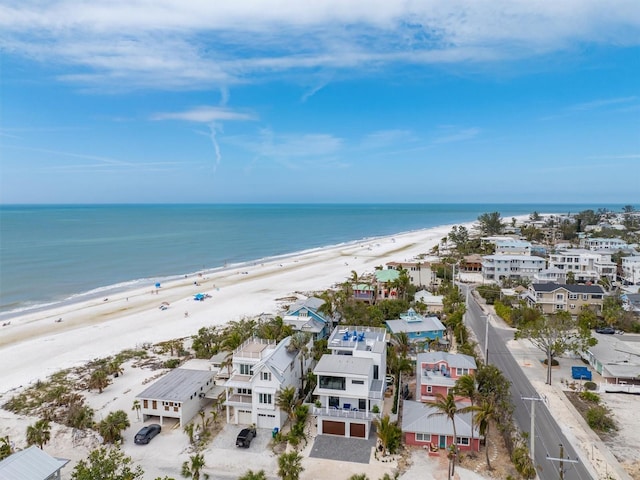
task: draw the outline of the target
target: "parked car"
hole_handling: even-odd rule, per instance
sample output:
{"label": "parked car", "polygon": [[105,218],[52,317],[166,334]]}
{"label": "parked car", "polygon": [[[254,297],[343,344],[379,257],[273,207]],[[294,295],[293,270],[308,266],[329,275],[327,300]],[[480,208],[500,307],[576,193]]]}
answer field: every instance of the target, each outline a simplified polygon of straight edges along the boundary
{"label": "parked car", "polygon": [[144,427],[140,430],[138,432],[135,436],[134,441],[137,444],[147,444],[157,435],[161,432],[161,426],[158,424],[151,424]]}
{"label": "parked car", "polygon": [[612,327],[599,327],[595,329],[596,333],[605,334],[615,334],[616,332],[614,328]]}
{"label": "parked car", "polygon": [[239,447],[249,448],[250,444],[252,440],[256,435],[256,429],[252,427],[253,428],[245,428],[241,430],[237,437],[236,442],[236,446]]}

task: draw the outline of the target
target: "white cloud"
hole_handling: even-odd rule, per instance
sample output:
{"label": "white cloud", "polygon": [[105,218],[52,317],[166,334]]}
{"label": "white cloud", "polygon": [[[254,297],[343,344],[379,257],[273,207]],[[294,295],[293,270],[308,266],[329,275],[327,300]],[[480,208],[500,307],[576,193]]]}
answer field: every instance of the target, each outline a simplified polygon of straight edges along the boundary
{"label": "white cloud", "polygon": [[445,131],[431,141],[434,144],[441,144],[457,142],[469,140],[474,138],[482,131],[476,127],[455,130],[449,127],[444,129]]}
{"label": "white cloud", "polygon": [[178,112],[173,112],[157,113],[151,116],[151,120],[179,120],[203,123],[209,123],[219,121],[241,121],[254,120],[257,118],[252,114],[235,111],[224,107],[202,106],[189,110]]}
{"label": "white cloud", "polygon": [[368,0],[311,0],[307,1],[265,0],[218,2],[171,0],[95,0],[91,2],[76,0],[24,0],[0,7],[1,48],[4,54],[31,58],[67,71],[59,79],[94,88],[157,88],[161,89],[220,88],[292,71],[314,72],[322,68],[363,72],[380,69],[391,64],[488,63],[505,60],[535,57],[558,51],[573,51],[573,47],[584,43],[629,46],[639,44],[640,13],[636,0],[617,0],[614,5],[598,0],[529,1],[495,0],[462,0],[447,2]]}

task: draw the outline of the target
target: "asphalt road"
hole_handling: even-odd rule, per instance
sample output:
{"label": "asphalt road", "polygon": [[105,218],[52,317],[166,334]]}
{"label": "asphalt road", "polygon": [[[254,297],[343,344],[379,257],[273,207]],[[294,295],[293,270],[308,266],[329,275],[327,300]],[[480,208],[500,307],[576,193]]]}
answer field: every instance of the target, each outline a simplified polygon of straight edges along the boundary
{"label": "asphalt road", "polygon": [[[530,433],[531,419],[531,401],[522,400],[523,397],[539,397],[537,393],[511,353],[506,346],[507,341],[513,339],[513,331],[505,328],[495,328],[489,323],[488,330],[488,361],[500,369],[506,377],[512,382],[511,389],[512,400],[515,407],[513,417],[517,425],[522,431]],[[578,460],[578,456],[566,438],[544,402],[537,400],[535,410],[535,463],[539,478],[543,480],[555,480],[563,478],[560,474],[560,461],[555,461],[550,459],[560,459],[560,444],[564,447],[563,459]],[[473,296],[469,295],[469,301],[466,318],[467,325],[474,331],[483,353],[486,349],[485,336],[487,325],[484,313]],[[581,462],[576,463],[564,462],[562,466],[564,471],[564,480],[590,480],[592,477]],[[465,295],[467,286],[461,285],[462,293]]]}

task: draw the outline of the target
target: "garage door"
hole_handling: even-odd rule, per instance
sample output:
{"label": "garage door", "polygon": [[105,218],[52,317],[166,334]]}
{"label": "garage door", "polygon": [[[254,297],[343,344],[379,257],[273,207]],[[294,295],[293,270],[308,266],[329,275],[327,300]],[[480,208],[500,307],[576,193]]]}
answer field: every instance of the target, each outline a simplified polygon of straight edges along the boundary
{"label": "garage door", "polygon": [[327,434],[345,436],[345,423],[325,420],[323,421],[322,430],[323,434]]}
{"label": "garage door", "polygon": [[242,410],[238,410],[237,413],[238,423],[241,424],[245,424],[249,425],[253,423],[252,420],[252,415],[251,411]]}
{"label": "garage door", "polygon": [[365,424],[350,423],[350,436],[352,437],[365,438]]}
{"label": "garage door", "polygon": [[276,422],[276,416],[272,414],[258,414],[258,419],[257,428],[266,428],[271,429],[275,427],[280,427]]}

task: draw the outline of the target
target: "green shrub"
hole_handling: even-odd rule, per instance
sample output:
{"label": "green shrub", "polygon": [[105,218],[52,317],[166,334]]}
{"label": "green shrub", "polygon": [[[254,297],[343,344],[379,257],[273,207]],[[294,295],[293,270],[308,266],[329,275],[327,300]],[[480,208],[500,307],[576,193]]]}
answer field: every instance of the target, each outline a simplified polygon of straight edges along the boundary
{"label": "green shrub", "polygon": [[532,461],[529,455],[529,451],[526,445],[520,444],[514,448],[511,459],[516,469],[520,474],[523,478],[530,479],[535,478],[536,474],[536,471]]}
{"label": "green shrub", "polygon": [[494,303],[494,307],[497,315],[503,319],[508,325],[512,326],[513,324],[511,317],[512,308],[506,305],[500,301],[496,300]]}
{"label": "green shrub", "polygon": [[172,369],[178,367],[180,363],[180,359],[174,358],[173,358],[166,360],[163,364],[165,368],[170,368]]}
{"label": "green shrub", "polygon": [[592,390],[590,391],[596,390],[597,386],[596,383],[595,383],[591,381],[587,381],[586,383],[585,381],[584,388],[587,390]]}
{"label": "green shrub", "polygon": [[604,432],[608,432],[617,430],[617,427],[607,408],[601,405],[597,405],[590,408],[586,413],[587,424],[594,430]]}
{"label": "green shrub", "polygon": [[585,391],[580,394],[580,398],[585,401],[598,404],[601,400],[599,395],[590,391]]}

